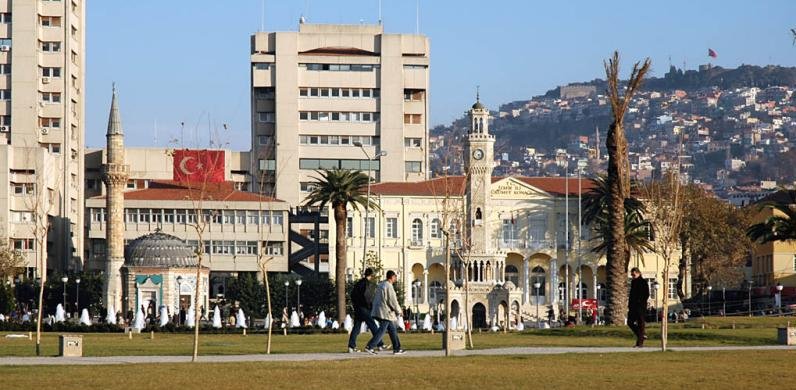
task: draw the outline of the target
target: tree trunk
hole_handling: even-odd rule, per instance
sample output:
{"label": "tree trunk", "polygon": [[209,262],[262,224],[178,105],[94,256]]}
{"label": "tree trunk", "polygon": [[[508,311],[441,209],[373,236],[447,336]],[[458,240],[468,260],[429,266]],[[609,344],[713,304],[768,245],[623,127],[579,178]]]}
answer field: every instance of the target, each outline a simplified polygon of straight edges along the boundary
{"label": "tree trunk", "polygon": [[609,188],[608,217],[608,225],[609,233],[608,237],[606,269],[607,269],[607,281],[609,292],[608,303],[606,313],[607,320],[614,325],[624,325],[626,312],[622,310],[627,305],[627,279],[625,230],[625,209],[624,205],[629,187],[629,179],[627,169],[627,148],[620,114],[615,113],[616,118],[609,128],[606,145],[609,157],[607,182]]}
{"label": "tree trunk", "polygon": [[270,318],[268,325],[267,336],[267,348],[266,353],[270,354],[271,350],[272,330],[274,319],[272,312],[271,292],[268,278],[267,269],[267,264],[263,264],[262,271],[263,269],[263,275],[266,292],[267,308],[267,319]]}
{"label": "tree trunk", "polygon": [[[688,240],[687,236],[683,234],[680,241],[681,251],[680,258],[678,262],[678,270],[676,286],[678,296],[681,301],[685,299],[684,284],[687,268],[687,254]],[[664,283],[668,283],[667,279]]]}
{"label": "tree trunk", "polygon": [[346,270],[347,266],[346,249],[346,235],[347,213],[346,206],[343,202],[338,204],[333,204],[334,216],[336,227],[336,247],[335,252],[336,266],[335,275],[337,295],[337,300],[338,320],[341,325],[344,321],[346,316]]}
{"label": "tree trunk", "polygon": [[[199,330],[201,318],[199,308],[199,301],[201,281],[201,271],[203,254],[200,252],[197,258],[197,263],[195,287],[194,308],[194,334],[193,347],[192,362],[196,362],[198,357]],[[201,235],[200,234],[199,239],[199,245],[204,246]]]}

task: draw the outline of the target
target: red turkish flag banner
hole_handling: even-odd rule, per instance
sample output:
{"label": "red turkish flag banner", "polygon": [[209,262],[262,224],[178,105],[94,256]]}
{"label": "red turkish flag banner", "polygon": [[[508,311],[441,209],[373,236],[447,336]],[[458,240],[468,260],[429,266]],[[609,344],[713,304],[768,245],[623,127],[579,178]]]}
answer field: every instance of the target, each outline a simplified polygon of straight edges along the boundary
{"label": "red turkish flag banner", "polygon": [[216,183],[225,181],[225,158],[224,151],[216,150],[195,150],[184,149],[180,150],[174,150],[173,157],[173,180],[180,182],[203,182]]}

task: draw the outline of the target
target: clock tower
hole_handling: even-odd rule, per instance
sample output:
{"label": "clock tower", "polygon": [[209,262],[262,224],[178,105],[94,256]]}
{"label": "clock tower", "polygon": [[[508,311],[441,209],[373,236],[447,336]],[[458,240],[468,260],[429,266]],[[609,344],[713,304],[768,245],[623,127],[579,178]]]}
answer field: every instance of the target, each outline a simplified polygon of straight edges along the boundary
{"label": "clock tower", "polygon": [[480,98],[477,94],[477,100],[468,112],[470,125],[464,150],[465,175],[467,179],[466,196],[468,227],[472,253],[489,253],[494,245],[489,236],[489,231],[485,225],[491,211],[490,209],[492,174],[494,163],[493,151],[495,139],[488,131],[489,121],[489,110],[480,102]]}

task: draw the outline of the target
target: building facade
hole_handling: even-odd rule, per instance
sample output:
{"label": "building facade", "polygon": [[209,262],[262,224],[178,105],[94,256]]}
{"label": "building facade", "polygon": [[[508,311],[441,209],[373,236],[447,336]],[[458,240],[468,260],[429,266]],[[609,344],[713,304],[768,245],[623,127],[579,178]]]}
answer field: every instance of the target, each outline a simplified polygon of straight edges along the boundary
{"label": "building facade", "polygon": [[[51,1],[0,1],[0,101],[0,162],[0,237],[7,240],[27,257],[28,276],[33,276],[37,263],[46,254],[48,270],[82,269],[83,239],[83,182],[84,108],[85,0]],[[33,233],[37,221],[43,222],[38,226],[49,226],[47,235]]]}
{"label": "building facade", "polygon": [[[527,320],[546,315],[549,306],[558,312],[571,308],[574,299],[594,299],[601,307],[607,301],[605,257],[592,251],[591,228],[579,224],[579,194],[587,192],[593,185],[587,178],[531,177],[492,177],[494,137],[488,130],[489,111],[478,101],[470,111],[471,128],[466,140],[464,160],[469,175],[441,177],[414,183],[382,183],[371,186],[372,197],[379,207],[366,223],[363,213],[349,209],[347,267],[351,279],[358,277],[363,266],[363,239],[367,240],[367,252],[373,252],[381,261],[384,269],[397,271],[407,294],[404,305],[417,312],[437,311],[444,307],[445,261],[445,233],[450,237],[452,267],[449,275],[454,282],[452,315],[463,325],[465,309],[475,327],[514,325],[520,318]],[[674,286],[677,279],[663,280],[664,261],[652,253],[631,259],[631,266],[638,266],[651,286],[651,304],[661,306],[663,283]],[[685,281],[686,296],[690,295],[691,281]],[[673,289],[669,301],[680,304]],[[330,237],[334,237],[334,224],[330,224]],[[678,258],[669,265],[676,269]],[[336,266],[331,258],[330,269]]]}
{"label": "building facade", "polygon": [[251,39],[252,170],[259,184],[255,189],[286,201],[293,205],[300,205],[309,189],[315,170],[322,168],[359,169],[368,172],[378,181],[419,181],[428,178],[428,120],[429,40],[423,35],[386,34],[381,25],[330,25],[301,23],[297,32],[255,33]]}

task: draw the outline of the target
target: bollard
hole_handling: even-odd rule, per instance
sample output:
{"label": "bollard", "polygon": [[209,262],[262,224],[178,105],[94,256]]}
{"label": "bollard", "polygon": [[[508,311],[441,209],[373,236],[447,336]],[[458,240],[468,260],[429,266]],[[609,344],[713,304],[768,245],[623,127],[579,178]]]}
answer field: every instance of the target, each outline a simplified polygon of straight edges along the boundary
{"label": "bollard", "polygon": [[127,332],[128,334],[128,339],[131,340],[132,340],[133,336],[132,337],[132,332],[131,330]]}
{"label": "bollard", "polygon": [[732,329],[736,329],[736,325],[734,321],[732,324]]}
{"label": "bollard", "polygon": [[153,340],[154,338],[154,331],[151,331],[150,334],[150,340]]}
{"label": "bollard", "polygon": [[32,340],[33,339],[32,334],[32,332],[29,332],[28,336],[29,340]]}
{"label": "bollard", "polygon": [[702,324],[701,328],[704,330],[705,328],[705,324]]}
{"label": "bollard", "polygon": [[246,336],[247,335],[246,330],[246,328],[243,328],[243,336]]}

